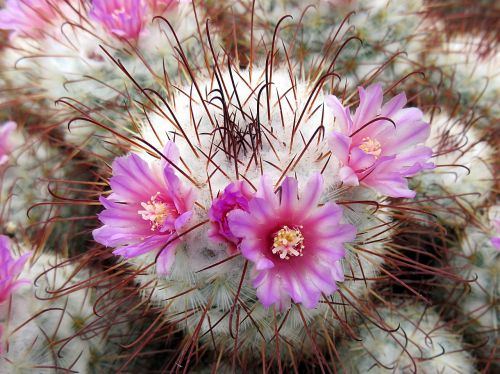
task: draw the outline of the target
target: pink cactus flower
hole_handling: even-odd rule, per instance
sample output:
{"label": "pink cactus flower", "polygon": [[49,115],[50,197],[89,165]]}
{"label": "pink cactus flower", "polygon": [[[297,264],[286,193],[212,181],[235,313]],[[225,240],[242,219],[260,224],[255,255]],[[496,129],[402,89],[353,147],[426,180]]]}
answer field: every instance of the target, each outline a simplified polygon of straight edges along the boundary
{"label": "pink cactus flower", "polygon": [[148,4],[143,0],[94,0],[92,4],[92,8],[90,12],[90,17],[98,22],[112,34],[116,36],[130,41],[134,41],[138,39],[145,25],[150,19],[148,15]]}
{"label": "pink cactus flower", "polygon": [[[18,287],[23,284],[29,283],[29,280],[22,279],[18,279],[21,272],[22,272],[23,268],[31,253],[27,253],[17,259],[14,259],[11,254],[11,242],[8,236],[0,235],[0,304],[6,302],[10,297],[13,291]],[[2,341],[3,328],[0,324],[0,354],[3,350]]]}
{"label": "pink cactus flower", "polygon": [[11,135],[15,130],[17,126],[15,122],[9,121],[0,126],[0,166],[4,164],[8,161],[9,155],[12,151],[14,147],[13,141]]}
{"label": "pink cactus flower", "polygon": [[498,250],[500,251],[500,219],[493,219],[493,231],[495,232],[496,236],[492,237],[491,240],[492,245]]}
{"label": "pink cactus flower", "polygon": [[[117,159],[112,164],[113,175],[109,182],[113,193],[108,197],[101,197],[100,200],[105,209],[98,216],[103,226],[93,231],[94,240],[106,246],[116,248],[113,253],[128,258],[132,258],[153,251],[159,252],[156,265],[158,274],[167,274],[174,261],[176,247],[180,241],[178,235],[192,216],[195,197],[193,188],[184,186],[176,175],[173,166],[165,160],[150,165],[137,154],[131,154]],[[179,157],[178,149],[173,142],[169,142],[164,149],[164,156],[174,164],[178,163]]]}
{"label": "pink cactus flower", "polygon": [[22,284],[29,282],[28,280],[23,280],[18,278],[23,269],[23,268],[31,253],[27,253],[17,259],[14,259],[11,254],[11,243],[10,238],[4,235],[0,235],[0,304],[3,303],[9,299],[12,291]]}
{"label": "pink cactus flower", "polygon": [[222,194],[219,195],[213,202],[211,207],[208,212],[208,215],[211,222],[211,228],[208,235],[211,239],[228,244],[229,248],[229,253],[233,254],[237,252],[237,246],[241,240],[234,235],[229,228],[227,217],[228,213],[236,209],[248,211],[248,203],[253,195],[250,185],[244,181],[237,181],[227,186]]}
{"label": "pink cactus flower", "polygon": [[12,36],[21,36],[35,38],[43,37],[44,31],[47,25],[54,21],[58,16],[57,10],[55,8],[56,5],[64,0],[7,0],[4,9],[0,9],[0,29],[13,31]]}
{"label": "pink cactus flower", "polygon": [[149,2],[155,15],[160,15],[166,12],[172,11],[172,10],[176,9],[179,4],[182,3],[191,3],[191,0],[149,0]]}
{"label": "pink cactus flower", "polygon": [[337,289],[336,282],[343,281],[344,275],[340,261],[345,255],[344,243],[354,240],[356,233],[355,226],[340,223],[342,216],[342,209],[332,202],[319,206],[319,201],[323,188],[323,177],[318,173],[310,178],[299,199],[298,194],[298,182],[295,178],[287,177],[281,185],[280,194],[276,194],[267,176],[261,178],[260,185],[254,197],[249,202],[248,211],[236,210],[228,214],[229,228],[234,235],[242,239],[240,246],[241,255],[253,263],[253,283],[259,300],[266,307],[275,304],[280,311],[288,308],[292,299],[295,303],[301,303],[308,308],[315,308],[323,294],[330,295]]}
{"label": "pink cactus flower", "polygon": [[434,168],[434,164],[428,161],[432,155],[432,150],[428,147],[421,145],[428,137],[430,133],[430,125],[422,120],[423,113],[417,108],[403,108],[407,102],[405,94],[401,93],[383,105],[383,92],[380,84],[374,84],[365,89],[359,88],[360,103],[353,117],[348,107],[343,106],[337,97],[330,95],[325,100],[335,115],[338,130],[331,132],[328,139],[332,153],[341,163],[340,177],[344,184],[354,186],[361,184],[371,188],[380,193],[392,197],[402,197],[411,198],[415,196],[415,192],[409,189],[407,179],[421,171]]}

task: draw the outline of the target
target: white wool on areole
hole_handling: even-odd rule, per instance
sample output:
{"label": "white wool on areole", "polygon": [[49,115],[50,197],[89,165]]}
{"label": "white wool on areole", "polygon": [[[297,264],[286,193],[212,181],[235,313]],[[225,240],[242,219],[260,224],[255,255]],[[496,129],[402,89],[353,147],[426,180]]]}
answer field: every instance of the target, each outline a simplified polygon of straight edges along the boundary
{"label": "white wool on areole", "polygon": [[10,302],[1,305],[2,311],[3,338],[6,348],[0,355],[0,372],[17,373],[53,373],[56,367],[62,370],[73,370],[80,373],[91,373],[90,367],[99,366],[99,360],[103,360],[104,366],[114,348],[114,344],[107,344],[106,334],[95,333],[78,336],[79,330],[94,317],[93,304],[96,299],[95,289],[87,288],[72,291],[67,295],[57,298],[51,292],[72,287],[90,277],[91,272],[66,263],[62,265],[63,260],[52,254],[42,254],[35,259],[29,260],[19,279],[26,279],[27,283],[15,290]]}
{"label": "white wool on areole", "polygon": [[[487,141],[483,140],[478,131],[462,122],[462,118],[452,118],[446,113],[433,115],[431,123],[431,134],[426,145],[432,148],[435,155],[432,160],[437,166],[434,170],[425,171],[413,178],[413,183],[418,194],[417,198],[437,197],[437,199],[431,203],[433,208],[432,212],[447,225],[456,226],[461,226],[465,224],[463,209],[471,213],[488,199],[493,188],[494,180],[492,162],[494,158],[494,151]],[[428,114],[426,120],[431,120]]]}
{"label": "white wool on areole", "polygon": [[443,373],[447,374],[468,373],[475,373],[474,361],[462,342],[460,336],[444,323],[436,312],[423,305],[402,305],[397,308],[381,308],[377,311],[384,327],[377,326],[368,321],[358,327],[357,336],[361,341],[350,340],[345,342],[342,350],[343,366],[337,363],[336,367],[347,373],[387,373],[391,372],[412,373]]}
{"label": "white wool on areole", "polygon": [[[354,11],[336,38],[336,46],[329,51],[331,59],[344,41],[350,36],[358,36],[362,41],[363,45],[354,39],[343,48],[335,65],[335,70],[341,77],[340,87],[346,86],[351,90],[376,74],[379,80],[383,79],[392,82],[401,78],[407,73],[408,66],[406,50],[422,50],[424,40],[418,31],[424,21],[419,11],[422,6],[422,1],[405,2],[389,0],[371,1],[353,1],[348,4],[339,4],[335,1],[315,0],[306,3],[294,0],[276,1],[262,0],[256,2],[256,19],[269,26],[265,28],[254,27],[254,44],[258,46],[262,39],[270,46],[273,35],[272,31],[280,19],[286,15],[291,15],[293,19],[287,18],[281,24],[278,36],[288,42],[287,48],[298,48],[298,54],[303,54],[305,64],[302,68],[305,75],[309,74],[309,68],[316,65],[323,59],[329,43],[328,39],[333,39],[342,22],[350,11]],[[395,54],[400,54],[387,66],[383,67]],[[307,52],[303,52],[297,45],[304,46]],[[331,63],[329,59],[322,64],[327,66]],[[291,64],[295,67],[296,61],[292,60]]]}
{"label": "white wool on areole", "polygon": [[462,297],[458,305],[464,317],[472,322],[469,326],[472,333],[480,340],[489,339],[488,347],[494,346],[500,337],[500,306],[497,301],[500,297],[500,251],[493,246],[491,240],[495,233],[491,231],[491,218],[498,214],[499,206],[493,206],[486,212],[478,217],[479,225],[468,225],[461,235],[460,241],[454,249],[450,262],[454,271],[461,277],[469,281],[467,290]]}
{"label": "white wool on areole", "polygon": [[15,146],[13,151],[9,156],[9,160],[0,171],[0,216],[5,229],[13,234],[22,233],[24,229],[45,217],[46,209],[33,209],[28,217],[28,211],[34,204],[54,200],[49,191],[49,180],[63,178],[67,171],[61,164],[63,159],[59,151],[42,140],[36,137],[31,137],[21,129],[17,129],[10,140]]}

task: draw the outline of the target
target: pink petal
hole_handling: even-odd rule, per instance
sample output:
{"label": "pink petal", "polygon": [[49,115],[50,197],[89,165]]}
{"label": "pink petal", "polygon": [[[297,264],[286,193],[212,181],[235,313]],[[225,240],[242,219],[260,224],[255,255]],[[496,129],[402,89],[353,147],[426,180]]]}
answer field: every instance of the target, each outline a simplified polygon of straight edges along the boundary
{"label": "pink petal", "polygon": [[329,266],[324,266],[320,264],[316,265],[318,266],[310,267],[307,272],[308,279],[316,289],[325,294],[328,295],[332,294],[337,288],[335,281],[331,274],[330,266],[330,262],[323,262]]}
{"label": "pink petal", "polygon": [[297,179],[290,177],[286,177],[283,182],[281,188],[281,211],[288,215],[293,215],[296,206],[298,202],[298,183]]}
{"label": "pink petal", "polygon": [[306,281],[306,277],[299,277],[295,275],[291,275],[288,279],[286,289],[289,293],[292,299],[296,303],[301,303],[307,308],[315,308],[317,305],[321,296],[319,291],[313,287],[313,285]]}
{"label": "pink petal", "polygon": [[155,250],[160,249],[167,244],[172,240],[172,236],[164,235],[155,235],[145,239],[145,240],[135,244],[131,244],[123,247],[118,248],[113,251],[113,254],[123,256],[127,258],[132,258],[149,252]]}
{"label": "pink petal", "polygon": [[359,184],[359,180],[357,174],[348,166],[343,166],[339,171],[339,176],[341,180],[345,185],[350,186],[358,186]]}
{"label": "pink petal", "polygon": [[406,105],[407,101],[406,96],[404,92],[401,93],[394,97],[385,104],[383,106],[380,114],[384,117],[388,117],[390,118],[393,116]]}
{"label": "pink petal", "polygon": [[275,213],[272,206],[264,199],[256,197],[249,201],[248,206],[248,210],[251,211],[256,221],[262,221],[267,220],[272,218]]}
{"label": "pink petal", "polygon": [[[310,210],[309,208],[313,206],[317,206],[320,197],[323,189],[323,177],[319,172],[314,174],[310,177],[306,186],[301,196],[300,202],[300,211],[304,212]],[[305,218],[307,217],[307,213],[302,216]]]}
{"label": "pink petal", "polygon": [[159,255],[157,259],[156,266],[157,273],[160,275],[167,275],[172,267],[175,261],[176,245],[172,244],[163,249]]}
{"label": "pink petal", "polygon": [[396,128],[394,134],[383,143],[384,154],[396,154],[404,151],[413,146],[423,143],[429,137],[430,131],[430,126],[428,123],[421,121],[422,113],[418,108],[407,108],[400,111],[400,115],[393,118],[396,123]]}
{"label": "pink petal", "polygon": [[336,131],[332,131],[328,138],[329,145],[333,155],[344,165],[348,164],[349,155],[349,151],[351,146],[352,139],[348,136]]}
{"label": "pink petal", "polygon": [[278,196],[275,194],[272,183],[267,175],[262,175],[260,179],[259,186],[255,194],[255,198],[261,198],[266,201],[269,206],[274,210],[279,206]]}
{"label": "pink petal", "polygon": [[344,281],[344,272],[342,266],[340,262],[334,262],[330,269],[333,277],[336,281],[340,282]]}
{"label": "pink petal", "polygon": [[328,231],[334,229],[339,223],[342,216],[342,209],[332,202],[329,202],[324,205],[315,209],[310,213],[308,214],[306,218],[303,222],[304,225],[313,227],[316,232]]}
{"label": "pink petal", "polygon": [[[173,164],[177,164],[180,158],[180,156],[178,148],[174,142],[170,141],[168,141],[165,146],[163,152],[163,156],[167,159]],[[163,165],[167,164],[171,164],[162,158],[163,164]]]}
{"label": "pink petal", "polygon": [[363,183],[380,193],[392,197],[400,197],[411,198],[415,197],[416,193],[408,188],[408,181],[399,174],[397,173],[380,173],[373,177],[365,179]]}
{"label": "pink petal", "polygon": [[[242,241],[239,246],[242,256],[255,264],[261,262],[262,259],[265,258],[262,251],[263,245],[261,238],[250,237],[243,240]],[[265,261],[261,263],[261,266],[271,268],[269,267],[273,267]]]}
{"label": "pink petal", "polygon": [[492,245],[498,250],[500,250],[500,237],[493,237],[491,240]]}
{"label": "pink petal", "polygon": [[357,109],[354,116],[354,129],[352,130],[357,130],[374,118],[380,113],[381,107],[383,99],[383,92],[382,88],[380,84],[373,84],[366,89],[366,91],[361,87],[358,88],[360,101],[359,107]]}
{"label": "pink petal", "polygon": [[242,210],[238,209],[234,210],[227,215],[228,224],[231,231],[236,237],[240,238],[244,238],[248,236],[253,236],[257,222],[255,220],[250,214]]}
{"label": "pink petal", "polygon": [[270,272],[263,271],[260,277],[256,278],[253,283],[253,285],[256,289],[256,293],[259,300],[266,308],[274,304],[281,304],[282,297],[280,289],[281,289],[281,280],[277,277],[273,276]]}
{"label": "pink petal", "polygon": [[349,162],[349,167],[353,169],[356,172],[360,172],[374,165],[375,161],[377,160],[375,156],[367,153],[356,147],[351,149],[351,158]]}
{"label": "pink petal", "polygon": [[325,98],[325,102],[332,111],[339,127],[340,132],[349,135],[352,131],[352,121],[349,109],[343,106],[340,102],[336,96],[330,95]]}
{"label": "pink petal", "polygon": [[174,226],[175,224],[175,229],[179,234],[182,229],[192,217],[193,213],[192,211],[187,211],[179,216],[175,221]]}
{"label": "pink petal", "polygon": [[148,201],[151,196],[157,192],[163,190],[162,186],[152,173],[147,162],[143,160],[136,154],[130,154],[130,155],[118,158],[113,163],[113,176],[110,180],[110,185],[115,195],[127,201]]}
{"label": "pink petal", "polygon": [[262,257],[259,257],[255,264],[255,269],[260,271],[270,269],[274,267],[275,266],[273,262],[265,257],[264,256],[260,256]]}
{"label": "pink petal", "polygon": [[401,170],[402,175],[406,177],[412,176],[423,170],[429,170],[434,168],[434,163],[430,162],[427,162],[432,156],[433,153],[431,148],[422,146],[400,153],[396,158],[393,163],[397,169]]}

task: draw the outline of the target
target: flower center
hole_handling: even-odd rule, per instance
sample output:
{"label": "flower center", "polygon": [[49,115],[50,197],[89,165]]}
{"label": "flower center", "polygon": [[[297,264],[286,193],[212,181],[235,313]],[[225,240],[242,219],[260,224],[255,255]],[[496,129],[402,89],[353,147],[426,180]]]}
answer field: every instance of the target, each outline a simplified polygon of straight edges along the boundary
{"label": "flower center", "polygon": [[162,227],[167,219],[171,213],[171,209],[168,204],[164,202],[159,199],[160,192],[158,192],[149,199],[151,200],[146,203],[142,202],[141,205],[145,210],[139,210],[137,214],[140,214],[144,220],[151,221],[151,231],[154,231]]}
{"label": "flower center", "polygon": [[362,138],[362,142],[358,149],[360,149],[367,154],[371,154],[377,158],[379,157],[382,151],[381,144],[375,139],[373,139],[369,137]]}
{"label": "flower center", "polygon": [[274,236],[273,246],[272,251],[273,254],[278,254],[281,259],[289,260],[291,255],[292,256],[296,257],[304,255],[302,254],[304,247],[303,243],[304,239],[300,229],[304,227],[300,226],[295,229],[291,229],[287,226],[283,226]]}

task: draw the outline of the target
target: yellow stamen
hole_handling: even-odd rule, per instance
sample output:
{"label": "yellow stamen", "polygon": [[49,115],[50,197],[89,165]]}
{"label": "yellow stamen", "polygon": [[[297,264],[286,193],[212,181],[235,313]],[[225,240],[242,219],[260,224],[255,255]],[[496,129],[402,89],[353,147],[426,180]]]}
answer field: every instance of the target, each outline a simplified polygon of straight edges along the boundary
{"label": "yellow stamen", "polygon": [[371,154],[377,158],[379,157],[382,151],[381,144],[375,139],[373,139],[369,137],[362,138],[362,142],[358,149],[360,149],[367,154]]}
{"label": "yellow stamen", "polygon": [[300,230],[304,227],[300,226],[295,229],[291,229],[287,226],[283,226],[274,236],[273,246],[272,251],[273,254],[278,254],[281,259],[289,260],[291,256],[297,257],[298,256],[302,256],[303,254],[304,245],[303,244],[304,238]]}

